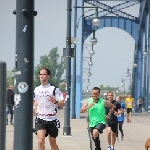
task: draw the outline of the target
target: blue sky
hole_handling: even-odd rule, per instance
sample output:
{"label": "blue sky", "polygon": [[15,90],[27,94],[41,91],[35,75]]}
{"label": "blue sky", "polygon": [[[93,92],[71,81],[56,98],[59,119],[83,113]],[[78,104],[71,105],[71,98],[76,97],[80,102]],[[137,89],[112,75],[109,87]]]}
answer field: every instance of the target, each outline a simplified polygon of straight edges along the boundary
{"label": "blue sky", "polygon": [[[96,31],[96,36],[98,39],[98,43],[94,47],[95,54],[93,57],[93,64],[94,64],[91,68],[92,75],[90,78],[90,83],[89,90],[94,86],[98,86],[103,84],[105,86],[109,85],[112,86],[118,86],[118,84],[121,80],[123,75],[126,71],[129,63],[133,60],[134,46],[134,40],[129,34],[122,30],[115,28],[104,28]],[[35,65],[39,64],[40,56],[47,54],[53,47],[58,47],[60,55],[62,55],[63,49],[66,45],[65,41],[66,37],[66,8],[67,6],[66,1],[54,0],[56,1],[45,0],[44,1],[39,0],[35,0],[35,10],[39,13],[35,18]],[[0,18],[1,22],[0,29],[0,61],[7,61],[7,70],[10,70],[14,68],[15,50],[15,41],[16,17],[11,13],[15,8],[16,0],[0,0]],[[133,15],[134,16],[138,16],[139,9],[139,5],[134,5],[136,6],[123,10],[124,11]],[[111,6],[118,4],[119,2],[112,1],[108,1],[104,2]],[[87,84],[83,81],[83,89],[86,89]],[[90,37],[85,42],[86,44],[90,44]],[[87,50],[84,51],[84,56],[89,55]],[[88,66],[86,62],[83,63],[84,67],[87,68]],[[87,76],[84,72],[83,79],[87,79]]]}

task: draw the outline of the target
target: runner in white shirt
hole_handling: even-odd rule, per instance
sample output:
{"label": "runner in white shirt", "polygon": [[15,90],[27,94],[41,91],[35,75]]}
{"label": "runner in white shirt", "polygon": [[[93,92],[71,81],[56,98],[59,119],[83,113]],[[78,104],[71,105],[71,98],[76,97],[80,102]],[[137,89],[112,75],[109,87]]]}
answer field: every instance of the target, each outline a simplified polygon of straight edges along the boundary
{"label": "runner in white shirt", "polygon": [[58,146],[56,143],[56,138],[58,135],[58,129],[60,126],[59,120],[58,119],[56,115],[56,107],[59,106],[64,106],[64,99],[62,94],[60,90],[54,86],[50,85],[48,82],[48,81],[50,77],[50,70],[46,68],[42,68],[39,72],[39,76],[41,84],[41,85],[35,88],[34,92],[35,96],[34,101],[34,111],[37,115],[36,119],[35,120],[35,126],[37,134],[38,140],[38,150],[45,150],[45,137],[49,135],[49,139],[50,145],[52,150],[59,150]]}

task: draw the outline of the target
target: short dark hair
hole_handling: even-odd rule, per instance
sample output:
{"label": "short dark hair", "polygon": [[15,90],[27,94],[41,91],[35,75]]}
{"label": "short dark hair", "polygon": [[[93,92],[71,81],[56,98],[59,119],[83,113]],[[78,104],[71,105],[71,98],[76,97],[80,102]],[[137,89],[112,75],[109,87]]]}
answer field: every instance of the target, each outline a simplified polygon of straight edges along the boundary
{"label": "short dark hair", "polygon": [[96,87],[93,87],[92,91],[93,90],[98,90],[100,94],[100,88]]}
{"label": "short dark hair", "polygon": [[106,93],[108,94],[107,95],[110,93],[113,95],[115,94],[111,91],[110,91]]}
{"label": "short dark hair", "polygon": [[40,69],[39,73],[39,75],[41,70],[46,70],[47,75],[51,75],[51,73],[49,69],[45,67],[44,67]]}

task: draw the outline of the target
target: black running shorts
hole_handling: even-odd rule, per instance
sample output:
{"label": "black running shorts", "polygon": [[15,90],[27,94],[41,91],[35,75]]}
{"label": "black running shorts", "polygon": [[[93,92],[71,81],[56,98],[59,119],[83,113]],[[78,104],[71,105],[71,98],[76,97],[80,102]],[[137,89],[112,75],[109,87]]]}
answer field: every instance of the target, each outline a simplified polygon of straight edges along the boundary
{"label": "black running shorts", "polygon": [[111,132],[112,130],[115,134],[116,133],[118,125],[118,122],[107,122],[106,127],[110,127],[111,128]]}
{"label": "black running shorts", "polygon": [[105,128],[105,124],[100,123],[98,124],[94,127],[90,127],[90,131],[93,132],[94,129],[97,129],[98,130],[100,134],[104,132],[103,131]]}
{"label": "black running shorts", "polygon": [[60,126],[59,120],[57,120],[57,119],[52,121],[48,121],[37,118],[35,120],[35,125],[36,131],[41,130],[46,130],[45,138],[46,137],[49,135],[50,135],[50,137],[56,138],[58,135],[58,129]]}
{"label": "black running shorts", "polygon": [[132,113],[132,108],[127,108],[127,114]]}

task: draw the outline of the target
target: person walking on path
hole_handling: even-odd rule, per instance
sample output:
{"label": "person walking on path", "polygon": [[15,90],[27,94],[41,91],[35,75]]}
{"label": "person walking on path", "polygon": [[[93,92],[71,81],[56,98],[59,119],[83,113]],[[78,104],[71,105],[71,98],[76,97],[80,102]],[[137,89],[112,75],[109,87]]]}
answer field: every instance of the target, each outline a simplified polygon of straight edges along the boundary
{"label": "person walking on path", "polygon": [[[121,99],[120,96],[117,96],[116,99],[117,102],[121,104],[122,112],[118,111],[118,117],[117,115],[118,121],[119,130],[121,134],[121,139],[122,141],[124,137],[123,128],[122,128],[124,121],[124,115],[125,105],[122,101],[121,103]],[[119,142],[118,133],[118,129],[117,127],[116,136],[117,142]]]}
{"label": "person walking on path", "polygon": [[58,135],[58,128],[60,127],[60,123],[57,117],[56,112],[56,108],[57,106],[61,106],[63,107],[65,105],[63,96],[60,90],[54,86],[50,85],[48,81],[50,77],[50,70],[46,68],[42,68],[39,72],[39,76],[41,84],[41,85],[35,88],[34,92],[35,96],[34,101],[34,112],[35,112],[37,116],[35,120],[35,124],[36,132],[38,139],[38,150],[45,150],[45,136],[46,138],[49,134],[49,139],[50,145],[52,150],[59,150],[58,146],[56,143],[56,138]]}
{"label": "person walking on path", "polygon": [[132,98],[131,94],[128,94],[127,99],[126,97],[125,102],[127,113],[127,122],[131,123],[132,113],[133,106],[134,102],[134,98]]}
{"label": "person walking on path", "polygon": [[14,86],[13,85],[9,85],[9,86],[6,92],[6,125],[8,125],[8,115],[10,112],[10,122],[12,126],[13,124],[13,114],[14,100],[14,94],[13,89],[14,91]]}
{"label": "person walking on path", "polygon": [[138,107],[140,114],[142,112],[143,102],[143,100],[141,96],[140,95],[137,101]]}
{"label": "person walking on path", "polygon": [[[118,113],[119,110],[121,114],[122,111],[120,103],[116,102],[116,100],[113,100],[114,94],[113,96],[113,91],[112,93],[111,91],[107,93],[107,95],[108,101],[114,105],[114,110],[115,111],[111,112],[110,119],[109,117],[106,121],[106,128],[107,136],[108,146],[108,150],[114,150],[114,148],[116,140],[116,134],[118,125],[118,121],[117,117]],[[106,105],[106,116],[109,112],[109,109]]]}
{"label": "person walking on path", "polygon": [[105,129],[106,120],[105,117],[105,105],[109,107],[109,110],[110,108],[112,112],[113,110],[113,106],[109,101],[105,100],[104,100],[101,98],[99,98],[100,94],[100,89],[98,87],[94,87],[92,90],[92,97],[90,98],[86,101],[85,102],[81,109],[80,108],[80,113],[83,113],[87,111],[88,109],[89,122],[89,126],[92,136],[93,139],[95,144],[95,150],[101,150],[100,145],[100,143],[99,134],[103,132],[103,129]]}

